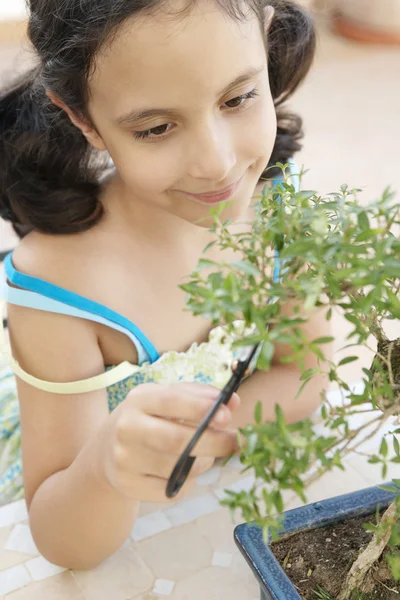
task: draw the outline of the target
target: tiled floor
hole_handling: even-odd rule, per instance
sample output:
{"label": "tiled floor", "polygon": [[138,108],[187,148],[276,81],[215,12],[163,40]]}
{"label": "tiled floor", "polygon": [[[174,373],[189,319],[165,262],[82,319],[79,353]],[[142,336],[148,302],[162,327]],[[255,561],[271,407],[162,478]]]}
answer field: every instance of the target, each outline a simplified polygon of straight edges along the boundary
{"label": "tiled floor", "polygon": [[[206,600],[226,598],[236,600],[256,600],[259,588],[233,541],[233,523],[227,511],[219,507],[217,498],[221,497],[224,487],[220,465],[213,469],[213,485],[202,494],[201,478],[198,482],[199,494],[195,499],[188,499],[168,508],[146,505],[136,524],[129,541],[113,556],[96,569],[88,572],[79,571],[69,572],[55,567],[40,557],[30,534],[24,502],[21,501],[0,509],[0,600],[7,600],[124,600],[154,600],[165,596],[175,600]],[[325,477],[310,488],[308,494],[310,503],[334,495],[350,492],[382,481],[379,471],[371,468],[362,457],[352,457],[345,472],[338,471]],[[230,488],[245,489],[248,485],[248,478],[241,474],[237,462],[233,461],[231,465],[223,468],[235,484]],[[287,495],[287,509],[299,505],[299,501]]]}
{"label": "tiled floor", "polygon": [[[198,486],[188,499],[176,506],[144,505],[129,542],[101,566],[90,572],[60,572],[39,556],[30,535],[24,501],[0,509],[0,600],[151,600],[167,597],[177,600],[255,600],[259,594],[253,576],[234,545],[232,535],[233,525],[227,512],[219,507],[218,500],[227,486],[238,489],[249,485],[249,478],[240,472],[236,460],[227,467],[218,465],[209,473],[198,480]],[[398,49],[369,47],[346,42],[322,30],[317,60],[311,75],[291,104],[303,115],[307,134],[305,148],[297,162],[310,169],[304,180],[305,187],[330,192],[346,182],[353,186],[365,188],[365,201],[374,198],[388,184],[399,190],[400,112],[400,53]],[[347,472],[336,472],[313,485],[309,492],[310,501],[361,488],[381,481],[380,472],[357,455],[349,459]],[[362,353],[359,363],[343,368],[343,376],[348,382],[360,380],[361,366],[368,366],[369,357]],[[338,337],[337,348],[345,343],[346,325],[338,314],[335,318],[335,333]],[[7,226],[0,223],[0,248],[9,247],[15,240]],[[10,48],[0,52],[0,68],[11,67],[14,50]],[[288,498],[288,507],[297,503]]]}

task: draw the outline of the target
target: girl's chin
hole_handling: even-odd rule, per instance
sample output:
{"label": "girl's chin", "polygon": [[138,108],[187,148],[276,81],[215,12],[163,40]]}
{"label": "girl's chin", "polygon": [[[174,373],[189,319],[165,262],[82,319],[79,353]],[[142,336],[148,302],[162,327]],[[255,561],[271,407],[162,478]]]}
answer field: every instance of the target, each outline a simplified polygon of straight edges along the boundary
{"label": "girl's chin", "polygon": [[[236,222],[246,220],[248,220],[249,209],[251,204],[251,199],[250,197],[246,203],[235,202],[230,205],[222,209],[221,213],[217,212],[219,220],[222,222],[228,221]],[[215,219],[212,214],[206,212],[204,216],[192,222],[193,224],[198,226],[202,228],[210,228],[215,224]]]}

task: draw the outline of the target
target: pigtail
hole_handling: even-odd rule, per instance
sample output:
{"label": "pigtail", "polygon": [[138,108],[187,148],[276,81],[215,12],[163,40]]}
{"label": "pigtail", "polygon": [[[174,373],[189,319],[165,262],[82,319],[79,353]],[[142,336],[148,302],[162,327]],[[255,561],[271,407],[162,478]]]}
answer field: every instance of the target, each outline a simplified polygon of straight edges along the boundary
{"label": "pigtail", "polygon": [[[277,135],[275,144],[269,164],[273,165],[279,162],[284,163],[302,148],[300,142],[303,136],[302,119],[298,116],[285,109],[282,105],[295,91],[305,78],[310,69],[315,55],[316,43],[316,33],[311,15],[295,3],[289,0],[268,0],[268,4],[272,5],[275,9],[275,14],[268,35],[268,50],[270,85],[277,112]],[[277,175],[270,170],[265,173],[267,178]]]}
{"label": "pigtail", "polygon": [[6,92],[0,92],[0,216],[12,223],[16,232],[22,237],[31,230],[52,234],[77,232],[87,229],[100,219],[103,210],[98,199],[99,187],[96,170],[91,165],[92,149],[83,135],[71,122],[65,112],[53,105],[47,96],[41,78],[39,67],[26,74]]}

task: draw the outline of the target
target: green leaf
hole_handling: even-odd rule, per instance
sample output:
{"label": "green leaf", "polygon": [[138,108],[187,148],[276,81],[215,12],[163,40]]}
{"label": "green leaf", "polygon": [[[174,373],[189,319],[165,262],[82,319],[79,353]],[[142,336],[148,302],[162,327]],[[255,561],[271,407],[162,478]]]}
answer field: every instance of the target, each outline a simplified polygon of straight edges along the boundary
{"label": "green leaf", "polygon": [[253,265],[249,262],[245,261],[236,261],[229,264],[233,267],[234,267],[243,272],[250,275],[259,276],[261,275],[259,270]]}
{"label": "green leaf", "polygon": [[392,573],[393,576],[396,581],[400,581],[400,554],[395,554],[397,555],[387,556],[387,560],[391,569]]}
{"label": "green leaf", "polygon": [[342,359],[338,364],[338,366],[341,366],[355,361],[359,359],[359,357],[357,356],[350,356]]}
{"label": "green leaf", "polygon": [[253,433],[248,437],[247,442],[247,447],[246,449],[249,454],[254,454],[258,441],[258,437],[257,433]]}
{"label": "green leaf", "polygon": [[356,325],[356,326],[360,326],[361,324],[361,323],[360,319],[352,314],[350,314],[346,313],[345,315],[344,313],[344,318],[350,322]]}
{"label": "green leaf", "polygon": [[303,381],[308,379],[312,377],[315,373],[316,369],[314,368],[310,368],[308,369],[307,369],[302,373],[300,377],[300,381]]}
{"label": "green leaf", "polygon": [[325,360],[325,357],[320,348],[312,343],[310,345],[310,350],[319,358],[323,361]]}
{"label": "green leaf", "polygon": [[277,510],[279,513],[283,512],[284,509],[284,505],[283,501],[282,496],[279,490],[276,490],[273,494],[273,501]]}
{"label": "green leaf", "polygon": [[380,485],[376,486],[383,490],[392,493],[398,493],[399,491],[399,489],[394,485]]}
{"label": "green leaf", "polygon": [[360,227],[363,231],[366,231],[370,229],[370,225],[368,216],[366,212],[365,211],[358,213],[358,223]]}
{"label": "green leaf", "polygon": [[298,397],[299,397],[306,386],[307,385],[308,385],[311,380],[312,379],[308,379],[304,381],[296,394],[295,399],[296,401]]}
{"label": "green leaf", "polygon": [[385,438],[383,438],[381,443],[380,450],[381,451],[379,451],[382,456],[387,457],[388,453],[388,446],[387,442]]}
{"label": "green leaf", "polygon": [[202,258],[198,261],[197,268],[199,270],[201,270],[206,268],[215,267],[217,263],[214,261],[208,259]]}
{"label": "green leaf", "polygon": [[316,339],[311,342],[314,344],[323,344],[330,343],[335,340],[335,338],[331,336],[327,336],[325,337],[321,337]]}
{"label": "green leaf", "polygon": [[283,411],[280,405],[276,403],[275,407],[275,411],[276,423],[282,427],[285,428],[285,419]]}
{"label": "green leaf", "polygon": [[393,546],[400,546],[400,524],[398,521],[394,526],[391,533],[389,544]]}
{"label": "green leaf", "polygon": [[260,400],[259,402],[257,402],[255,409],[255,421],[257,424],[261,424],[262,420],[262,404]]}
{"label": "green leaf", "polygon": [[400,456],[400,444],[396,436],[394,434],[393,439],[393,443],[395,454],[398,456]]}
{"label": "green leaf", "polygon": [[366,531],[376,532],[377,530],[377,526],[371,523],[365,523],[364,522],[363,527]]}
{"label": "green leaf", "polygon": [[274,344],[266,340],[263,344],[261,352],[262,356],[265,361],[269,363],[272,360],[274,353],[275,348]]}
{"label": "green leaf", "polygon": [[216,240],[213,241],[208,244],[207,245],[203,251],[203,254],[207,253],[216,243]]}

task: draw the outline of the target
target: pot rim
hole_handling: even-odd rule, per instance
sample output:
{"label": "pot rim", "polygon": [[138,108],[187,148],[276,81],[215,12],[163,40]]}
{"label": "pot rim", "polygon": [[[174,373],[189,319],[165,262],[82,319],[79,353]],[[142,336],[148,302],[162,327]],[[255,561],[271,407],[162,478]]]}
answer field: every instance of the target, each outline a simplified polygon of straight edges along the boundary
{"label": "pot rim", "polygon": [[[383,510],[395,499],[398,493],[386,491],[377,486],[373,486],[346,494],[340,495],[283,512],[284,519],[282,534],[294,534],[326,526],[352,518],[373,514],[378,504]],[[294,586],[274,555],[269,545],[264,543],[261,529],[253,525],[242,524],[236,527],[234,531],[235,542],[255,575],[264,593],[268,593],[271,600],[302,600]],[[391,481],[383,485],[395,485]]]}

